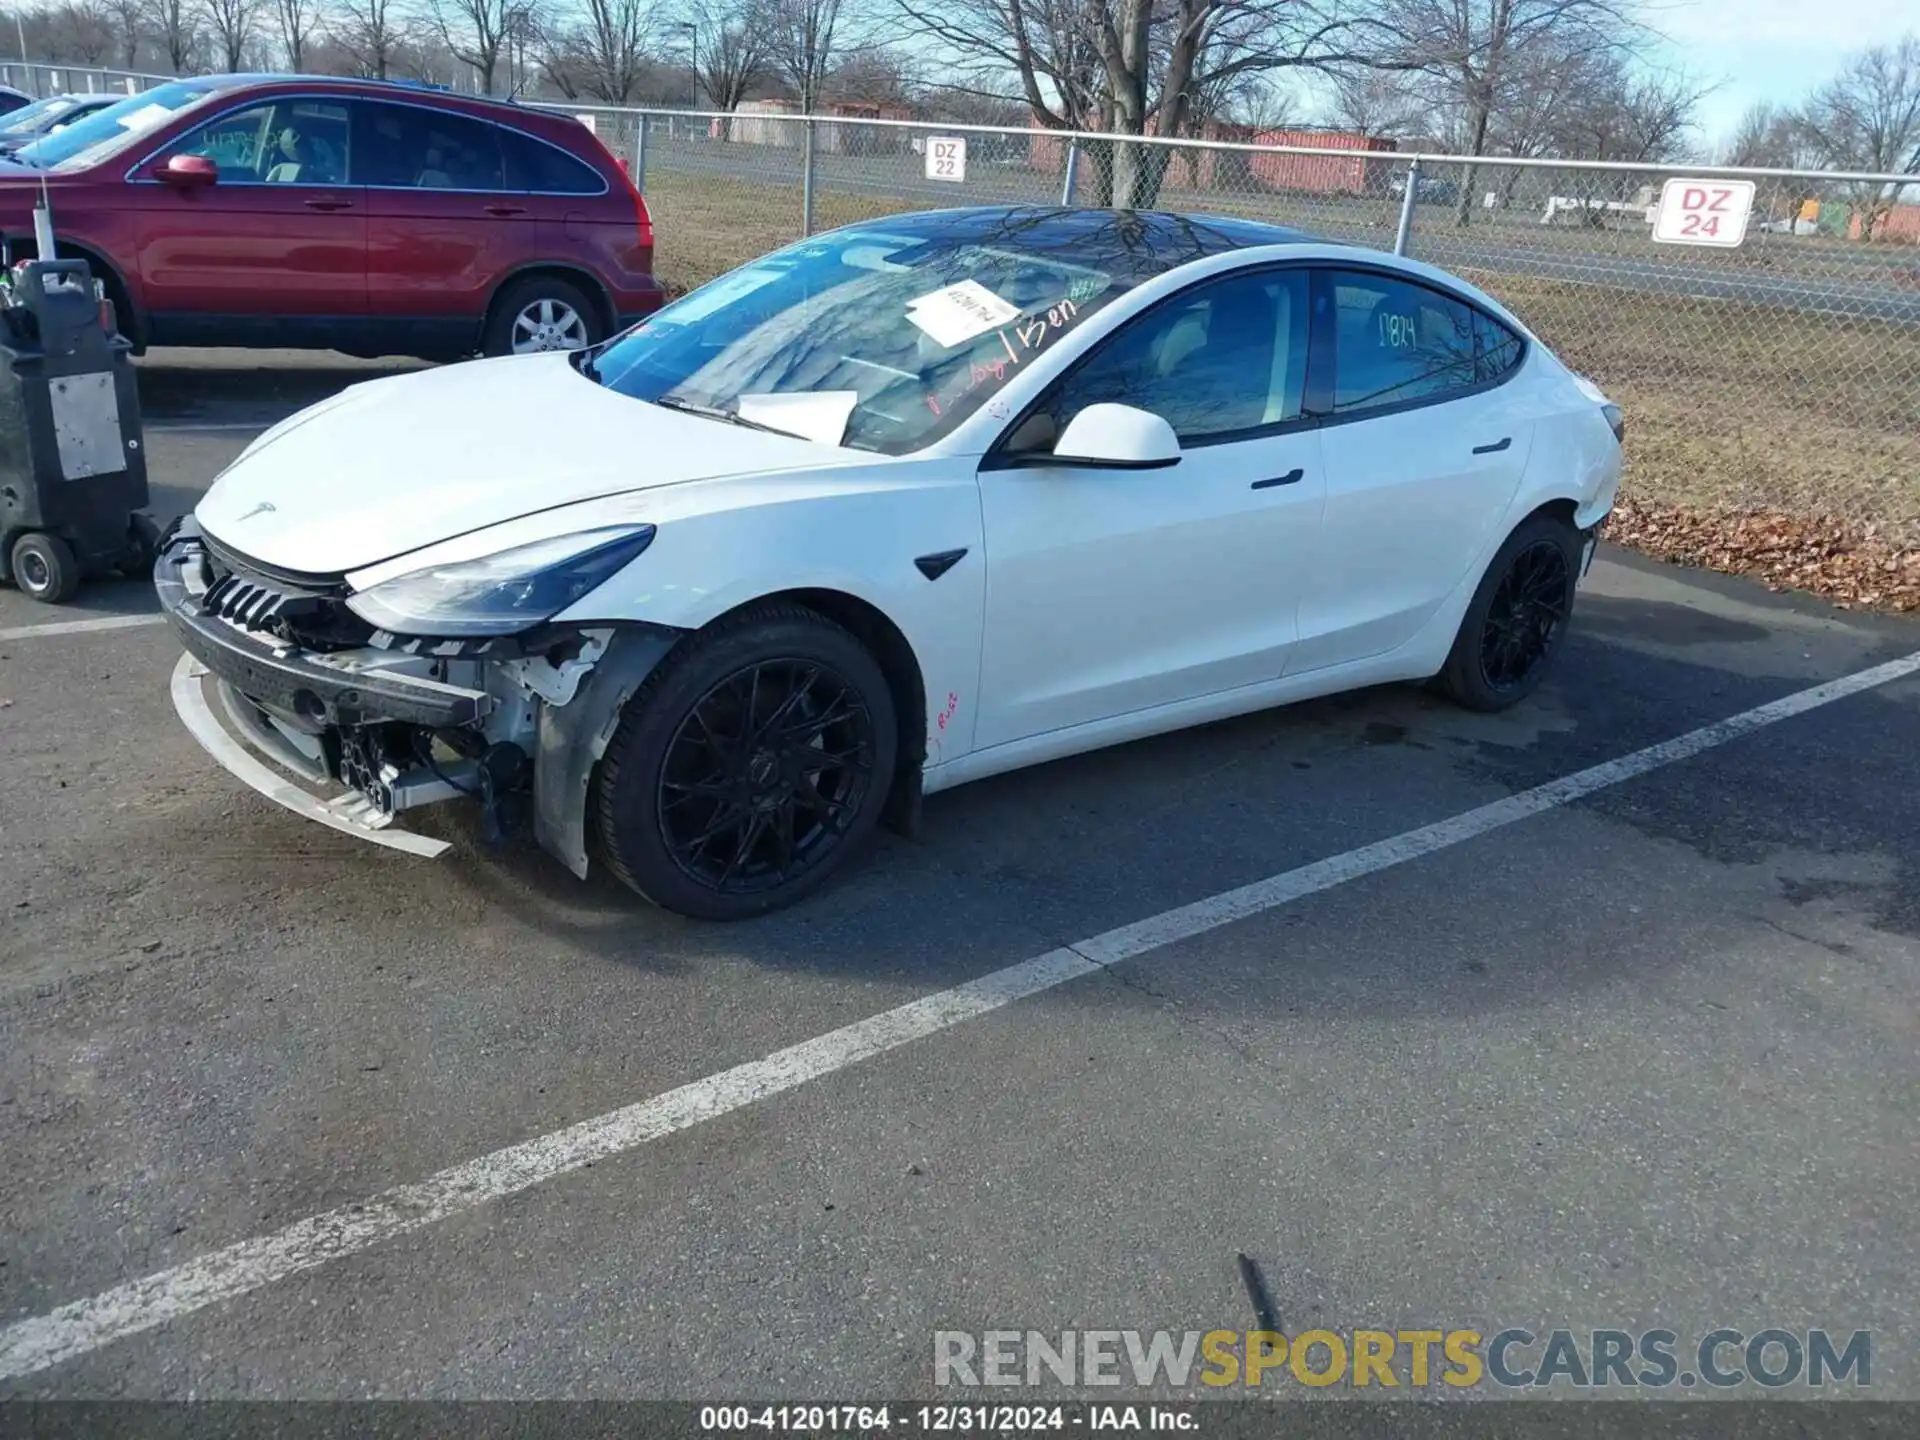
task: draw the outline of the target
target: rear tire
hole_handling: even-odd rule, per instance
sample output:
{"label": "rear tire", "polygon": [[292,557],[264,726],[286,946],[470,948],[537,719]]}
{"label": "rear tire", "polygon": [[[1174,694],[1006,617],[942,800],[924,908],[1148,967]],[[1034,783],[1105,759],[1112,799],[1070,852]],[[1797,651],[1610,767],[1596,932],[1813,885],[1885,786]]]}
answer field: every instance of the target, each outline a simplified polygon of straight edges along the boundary
{"label": "rear tire", "polygon": [[1497,552],[1466,611],[1447,662],[1436,678],[1439,689],[1465,708],[1486,713],[1504,710],[1525,698],[1540,684],[1560,650],[1573,611],[1580,546],[1580,534],[1564,518],[1538,513],[1520,524]]}
{"label": "rear tire", "polygon": [[12,549],[10,559],[11,572],[15,583],[25,594],[42,603],[59,604],[70,600],[77,591],[81,578],[81,568],[71,548],[57,536],[41,532],[19,536]]}
{"label": "rear tire", "polygon": [[599,307],[576,285],[554,277],[536,276],[509,285],[496,300],[483,333],[482,352],[489,357],[579,349],[599,342],[606,334]]}
{"label": "rear tire", "polygon": [[852,634],[802,605],[778,602],[753,607],[689,638],[671,652],[627,704],[596,775],[594,801],[600,845],[612,872],[639,894],[665,909],[699,919],[737,920],[792,905],[824,884],[870,838],[890,790],[898,743],[895,712],[886,678],[874,658]]}

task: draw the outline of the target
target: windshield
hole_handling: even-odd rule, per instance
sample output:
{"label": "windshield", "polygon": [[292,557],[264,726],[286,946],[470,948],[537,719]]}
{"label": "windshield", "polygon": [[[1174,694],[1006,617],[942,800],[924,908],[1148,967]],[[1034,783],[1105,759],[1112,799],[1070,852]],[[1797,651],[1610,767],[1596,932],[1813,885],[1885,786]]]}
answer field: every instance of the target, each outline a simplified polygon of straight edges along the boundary
{"label": "windshield", "polygon": [[22,147],[14,158],[20,162],[46,169],[75,170],[93,165],[131,144],[142,134],[171,119],[175,114],[220,92],[203,83],[172,82],[128,98],[100,110],[64,128]]}
{"label": "windshield", "polygon": [[925,447],[987,403],[1024,366],[1142,277],[1121,252],[1093,244],[1046,243],[1010,218],[1004,225],[940,228],[911,222],[838,231],[783,249],[688,294],[585,360],[582,371],[624,395],[834,444],[897,455]]}
{"label": "windshield", "polygon": [[0,136],[40,130],[53,120],[75,108],[80,102],[69,96],[56,96],[40,100],[0,117]]}

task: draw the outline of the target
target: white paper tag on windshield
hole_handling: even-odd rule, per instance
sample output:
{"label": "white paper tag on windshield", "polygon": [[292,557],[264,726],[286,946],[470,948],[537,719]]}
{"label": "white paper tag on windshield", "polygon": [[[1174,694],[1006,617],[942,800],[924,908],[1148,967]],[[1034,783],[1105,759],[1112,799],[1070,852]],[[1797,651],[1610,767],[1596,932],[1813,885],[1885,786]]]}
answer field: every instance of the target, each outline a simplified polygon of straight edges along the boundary
{"label": "white paper tag on windshield", "polygon": [[906,318],[944,347],[952,347],[1017,319],[1021,310],[976,281],[968,279],[908,301]]}
{"label": "white paper tag on windshield", "polygon": [[174,112],[162,105],[150,104],[119,118],[118,123],[124,130],[137,133],[151,128],[172,117]]}
{"label": "white paper tag on windshield", "polygon": [[841,444],[851,412],[859,400],[859,392],[848,390],[815,392],[775,393],[738,396],[736,404],[737,412],[742,418],[778,429],[802,438],[833,445]]}

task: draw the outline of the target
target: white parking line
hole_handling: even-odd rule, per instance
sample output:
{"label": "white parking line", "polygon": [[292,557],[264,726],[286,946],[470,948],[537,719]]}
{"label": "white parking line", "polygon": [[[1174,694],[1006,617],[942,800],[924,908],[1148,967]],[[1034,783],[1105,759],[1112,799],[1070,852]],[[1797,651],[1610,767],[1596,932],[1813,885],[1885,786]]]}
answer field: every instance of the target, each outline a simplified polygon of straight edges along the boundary
{"label": "white parking line", "polygon": [[1043,991],[1221,926],[1453,846],[1717,747],[1784,720],[1920,672],[1920,652],[1788,696],[1669,740],[1426,826],[1062,947],[640,1102],[497,1151],[345,1207],[310,1217],[271,1234],[244,1241],[0,1329],[0,1379],[36,1372],[176,1318],[293,1276],[723,1115]]}
{"label": "white parking line", "polygon": [[0,629],[0,641],[8,641],[166,624],[165,616],[156,614],[132,615],[109,616]]}

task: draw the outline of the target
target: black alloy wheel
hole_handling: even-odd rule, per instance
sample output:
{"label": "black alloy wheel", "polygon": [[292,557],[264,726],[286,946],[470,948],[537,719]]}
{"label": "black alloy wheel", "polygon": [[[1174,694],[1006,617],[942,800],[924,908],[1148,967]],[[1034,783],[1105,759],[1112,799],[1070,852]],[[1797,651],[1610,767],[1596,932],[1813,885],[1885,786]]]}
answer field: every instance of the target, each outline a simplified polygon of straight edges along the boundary
{"label": "black alloy wheel", "polygon": [[658,906],[695,918],[733,921],[791,905],[827,882],[872,834],[886,802],[900,749],[900,727],[887,674],[860,638],[825,616],[791,601],[763,602],[723,618],[676,644],[626,703],[592,781],[600,852],[615,877]]}
{"label": "black alloy wheel", "polygon": [[745,666],[714,685],[687,713],[669,743],[656,795],[658,822],[670,857],[687,878],[720,896],[782,889],[801,879],[841,844],[873,781],[877,750],[874,717],[857,690],[825,663],[781,657]]}
{"label": "black alloy wheel", "polygon": [[1549,538],[1535,540],[1512,558],[1496,588],[1482,628],[1479,660],[1486,683],[1496,691],[1512,690],[1524,684],[1550,654],[1570,614],[1574,584],[1564,547]]}

